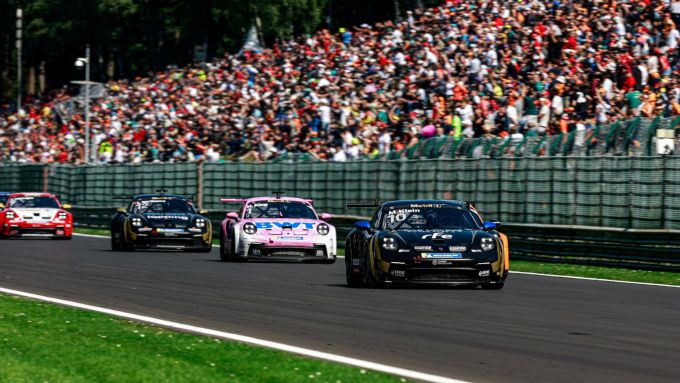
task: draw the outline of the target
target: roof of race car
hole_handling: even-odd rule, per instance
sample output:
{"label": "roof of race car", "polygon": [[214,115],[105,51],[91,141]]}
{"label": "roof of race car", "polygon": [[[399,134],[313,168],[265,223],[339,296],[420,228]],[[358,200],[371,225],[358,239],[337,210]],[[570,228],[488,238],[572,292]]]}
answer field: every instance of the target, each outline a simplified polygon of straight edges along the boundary
{"label": "roof of race car", "polygon": [[421,200],[400,200],[385,202],[382,206],[382,208],[398,205],[423,205],[434,204],[445,205],[467,207],[466,202],[453,200],[444,200],[426,199]]}
{"label": "roof of race car", "polygon": [[227,203],[236,203],[240,204],[243,203],[247,204],[251,203],[264,201],[277,202],[286,201],[308,203],[312,204],[313,200],[309,199],[300,198],[294,197],[282,197],[284,196],[278,198],[274,196],[264,196],[262,197],[240,198],[222,198],[220,202]]}
{"label": "roof of race car", "polygon": [[56,198],[56,196],[52,194],[48,193],[36,192],[28,192],[26,193],[9,193],[10,198],[11,197],[34,197],[38,196],[47,197],[51,197]]}
{"label": "roof of race car", "polygon": [[154,199],[159,199],[163,198],[170,199],[177,199],[190,200],[188,197],[180,195],[174,194],[164,194],[157,193],[155,194],[146,194],[136,195],[132,197],[133,200]]}

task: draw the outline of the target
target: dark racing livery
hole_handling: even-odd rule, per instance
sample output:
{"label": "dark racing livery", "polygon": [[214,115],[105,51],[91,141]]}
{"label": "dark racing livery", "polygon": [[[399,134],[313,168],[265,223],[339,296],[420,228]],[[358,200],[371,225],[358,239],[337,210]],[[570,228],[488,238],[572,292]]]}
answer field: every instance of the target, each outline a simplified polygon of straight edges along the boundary
{"label": "dark racing livery", "polygon": [[111,246],[113,251],[130,251],[136,249],[170,249],[209,252],[212,247],[212,226],[210,220],[204,216],[204,211],[197,211],[190,199],[185,196],[161,193],[157,194],[146,194],[129,197],[131,201],[126,209],[118,209],[112,218],[111,229]]}
{"label": "dark racing livery", "polygon": [[483,222],[473,204],[457,201],[433,200],[406,200],[375,204],[348,204],[348,207],[379,207],[370,221],[359,221],[347,237],[345,259],[347,284],[351,287],[370,286],[377,283],[439,284],[480,286],[486,289],[501,289],[507,276],[508,262],[507,238],[497,231],[498,223],[491,221]]}
{"label": "dark racing livery", "polygon": [[4,208],[5,205],[9,197],[12,193],[10,192],[0,192],[0,208]]}

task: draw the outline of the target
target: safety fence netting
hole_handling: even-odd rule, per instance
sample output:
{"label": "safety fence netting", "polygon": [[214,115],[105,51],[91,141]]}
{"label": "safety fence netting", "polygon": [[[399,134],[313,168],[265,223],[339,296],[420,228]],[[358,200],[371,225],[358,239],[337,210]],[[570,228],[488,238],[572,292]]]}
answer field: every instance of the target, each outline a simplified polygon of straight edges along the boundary
{"label": "safety fence netting", "polygon": [[272,191],[283,190],[288,195],[314,199],[317,210],[336,214],[371,215],[371,209],[345,210],[345,203],[353,201],[373,202],[400,199],[453,199],[475,202],[486,219],[497,219],[505,222],[661,229],[680,229],[680,157],[535,157],[382,161],[283,163],[250,164],[246,163],[130,165],[126,166],[0,165],[0,191],[48,191],[57,195],[65,202],[81,206],[117,206],[114,196],[141,193],[152,193],[161,188],[173,193],[193,195],[206,209],[223,210],[234,208],[220,204],[219,198],[270,195]]}

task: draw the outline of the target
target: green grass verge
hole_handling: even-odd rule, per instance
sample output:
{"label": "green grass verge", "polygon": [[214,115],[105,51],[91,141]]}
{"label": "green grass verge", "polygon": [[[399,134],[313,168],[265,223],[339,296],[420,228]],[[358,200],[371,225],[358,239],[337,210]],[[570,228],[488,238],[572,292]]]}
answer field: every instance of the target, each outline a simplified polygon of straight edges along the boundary
{"label": "green grass verge", "polygon": [[[639,270],[594,266],[554,263],[546,263],[537,261],[511,260],[511,270],[559,275],[575,276],[627,281],[653,283],[675,285],[680,285],[680,273],[656,271]],[[86,234],[104,235],[109,236],[109,230],[91,229],[85,229],[77,228],[75,232]],[[338,248],[338,256],[344,256],[344,249]],[[214,243],[219,244],[217,238]]]}
{"label": "green grass verge", "polygon": [[675,285],[680,285],[680,273],[659,271],[638,270],[606,267],[555,263],[545,263],[536,261],[514,260],[510,261],[511,271],[520,271],[561,275],[596,278],[637,282],[653,283]]}
{"label": "green grass verge", "polygon": [[0,294],[0,382],[28,382],[262,382],[404,382],[401,378],[322,361],[309,359],[273,350],[179,332],[128,321],[102,314],[44,303]]}

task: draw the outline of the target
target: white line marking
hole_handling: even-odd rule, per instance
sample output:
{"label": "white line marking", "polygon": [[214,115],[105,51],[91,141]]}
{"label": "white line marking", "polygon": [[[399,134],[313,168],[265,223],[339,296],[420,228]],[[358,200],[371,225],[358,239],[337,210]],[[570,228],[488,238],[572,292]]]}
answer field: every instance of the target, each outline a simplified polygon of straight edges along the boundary
{"label": "white line marking", "polygon": [[565,275],[549,274],[530,272],[514,271],[510,270],[510,274],[519,274],[539,276],[571,279],[584,280],[603,282],[607,282],[638,285],[663,287],[680,288],[680,285],[675,285],[652,283],[643,282],[625,281],[619,280],[598,278],[586,277],[573,276]]}
{"label": "white line marking", "polygon": [[73,236],[78,236],[91,238],[95,238],[110,239],[110,236],[97,235],[87,234],[77,233],[73,233]]}
{"label": "white line marking", "polygon": [[[530,272],[526,272],[516,271],[511,270],[510,273],[513,274],[521,274],[538,276],[560,278],[583,280],[597,281],[602,282],[607,282],[638,285],[649,286],[669,287],[676,288],[680,288],[680,285],[673,285],[653,283],[641,282],[627,281],[611,279],[607,279],[586,277],[570,276],[566,275],[550,274]],[[96,238],[104,238],[108,239],[110,237],[104,236],[94,235],[75,233],[73,235]],[[344,256],[337,256],[337,258],[344,258]],[[217,245],[213,245],[213,247],[220,247]]]}
{"label": "white line marking", "polygon": [[98,312],[123,318],[153,324],[162,327],[245,343],[309,357],[376,371],[422,381],[436,383],[470,383],[465,381],[429,374],[358,359],[299,347],[271,341],[185,324],[165,320],[106,308],[26,292],[0,287],[0,292],[8,294],[85,310]]}

